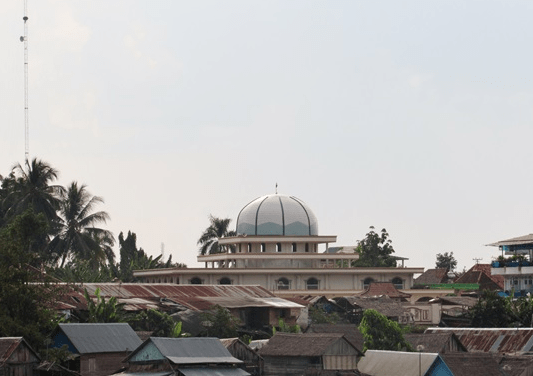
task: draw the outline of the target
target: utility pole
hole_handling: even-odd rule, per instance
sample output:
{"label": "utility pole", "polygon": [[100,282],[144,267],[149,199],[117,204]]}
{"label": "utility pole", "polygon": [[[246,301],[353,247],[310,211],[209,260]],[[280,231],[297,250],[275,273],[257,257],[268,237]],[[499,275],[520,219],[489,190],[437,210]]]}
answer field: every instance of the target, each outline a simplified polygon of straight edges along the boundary
{"label": "utility pole", "polygon": [[25,160],[28,161],[29,157],[29,134],[28,103],[28,27],[27,4],[27,0],[24,0],[24,14],[23,18],[24,24],[24,35],[20,37],[20,41],[24,43],[24,111],[25,133]]}

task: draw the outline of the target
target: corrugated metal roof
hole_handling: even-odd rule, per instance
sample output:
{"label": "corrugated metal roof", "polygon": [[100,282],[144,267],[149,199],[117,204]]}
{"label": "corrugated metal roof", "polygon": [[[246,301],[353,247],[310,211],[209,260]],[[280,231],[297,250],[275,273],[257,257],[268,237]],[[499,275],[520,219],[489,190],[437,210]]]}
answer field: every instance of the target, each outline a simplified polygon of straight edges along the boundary
{"label": "corrugated metal roof", "polygon": [[330,346],[338,341],[344,341],[350,345],[357,353],[361,353],[354,345],[345,338],[343,333],[306,333],[300,334],[276,333],[268,342],[264,347],[260,348],[258,352],[262,356],[285,356],[289,357],[310,356],[319,356],[324,355]]}
{"label": "corrugated metal roof", "polygon": [[376,376],[389,376],[393,375],[412,376],[420,376],[420,370],[424,376],[431,366],[436,362],[439,357],[437,353],[398,352],[392,351],[368,350],[358,364],[358,370],[365,374]]}
{"label": "corrugated metal roof", "polygon": [[[499,376],[503,375],[499,368],[497,359],[490,354],[478,353],[450,353],[441,354],[441,357],[452,372],[454,376]],[[508,375],[510,374],[506,373],[504,374]]]}
{"label": "corrugated metal roof", "polygon": [[450,331],[456,334],[463,345],[467,348],[469,352],[478,352],[508,354],[519,354],[533,351],[533,328],[428,328],[425,332],[434,333],[439,333]]}
{"label": "corrugated metal roof", "polygon": [[179,368],[178,370],[186,376],[246,376],[251,374],[239,368]]}
{"label": "corrugated metal roof", "polygon": [[487,245],[489,246],[499,246],[518,245],[529,244],[533,244],[533,234],[530,234],[526,235],[509,239],[500,241],[490,244]]}
{"label": "corrugated metal roof", "polygon": [[59,324],[59,328],[69,339],[76,348],[80,354],[111,352],[119,352],[132,351],[141,345],[142,341],[127,323],[92,323],[88,324]]}
{"label": "corrugated metal roof", "polygon": [[[222,344],[218,338],[168,338],[152,337],[148,340],[154,344],[164,357],[168,359],[175,364],[188,364],[211,363],[224,363],[233,364],[242,363],[242,361],[232,356],[229,352]],[[130,357],[134,355],[133,352]]]}
{"label": "corrugated metal roof", "polygon": [[[100,288],[100,295],[105,298],[116,297],[120,303],[126,303],[125,310],[138,310],[164,307],[182,309],[186,308],[199,311],[208,309],[216,304],[229,308],[258,307],[289,308],[304,308],[302,305],[277,297],[267,290],[259,286],[215,285],[190,285],[156,284],[120,283],[88,283],[83,285],[91,297],[95,297],[96,290]],[[63,309],[73,308],[72,296],[64,296]],[[81,309],[84,304],[86,300],[82,299],[80,305],[75,308]]]}

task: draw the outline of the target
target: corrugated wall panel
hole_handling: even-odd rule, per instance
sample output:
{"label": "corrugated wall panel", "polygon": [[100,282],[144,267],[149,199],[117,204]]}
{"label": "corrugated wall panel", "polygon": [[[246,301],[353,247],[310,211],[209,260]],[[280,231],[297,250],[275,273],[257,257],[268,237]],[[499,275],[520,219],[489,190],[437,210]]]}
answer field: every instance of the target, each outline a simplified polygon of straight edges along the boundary
{"label": "corrugated wall panel", "polygon": [[323,364],[325,370],[352,370],[356,369],[356,358],[357,357],[353,356],[331,355],[323,356]]}

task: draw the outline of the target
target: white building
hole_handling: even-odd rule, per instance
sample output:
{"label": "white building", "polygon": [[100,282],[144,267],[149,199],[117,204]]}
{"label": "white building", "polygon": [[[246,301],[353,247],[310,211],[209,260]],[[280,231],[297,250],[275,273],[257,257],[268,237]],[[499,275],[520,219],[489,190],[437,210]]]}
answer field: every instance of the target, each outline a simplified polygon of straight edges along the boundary
{"label": "white building", "polygon": [[359,268],[350,266],[359,257],[351,248],[341,249],[335,253],[319,252],[319,245],[324,244],[326,248],[338,238],[334,235],[319,235],[317,219],[310,208],[296,197],[276,194],[259,197],[248,204],[239,213],[236,224],[237,236],[218,239],[220,245],[231,245],[233,252],[199,256],[197,261],[205,263],[205,268],[178,268],[143,270],[135,271],[134,275],[149,283],[212,284],[259,285],[281,296],[312,295],[343,296],[360,292],[372,282],[391,282],[399,289],[410,289],[413,284],[413,275],[424,272],[423,268],[410,268],[402,266],[390,268]]}

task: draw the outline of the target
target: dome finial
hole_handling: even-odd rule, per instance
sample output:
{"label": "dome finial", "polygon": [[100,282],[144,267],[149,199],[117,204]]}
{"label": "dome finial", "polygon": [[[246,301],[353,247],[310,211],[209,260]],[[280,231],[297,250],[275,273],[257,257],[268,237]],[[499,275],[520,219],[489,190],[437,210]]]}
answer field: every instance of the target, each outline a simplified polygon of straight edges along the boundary
{"label": "dome finial", "polygon": [[277,191],[278,185],[277,181],[276,183],[275,188],[275,194],[278,194],[278,189]]}

